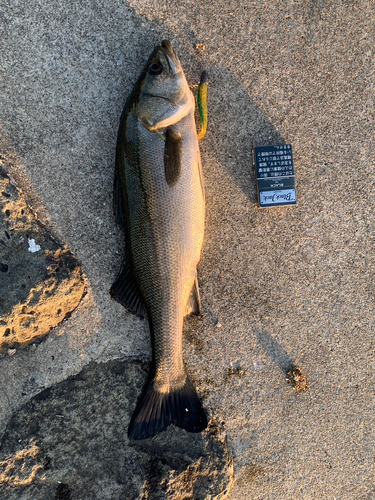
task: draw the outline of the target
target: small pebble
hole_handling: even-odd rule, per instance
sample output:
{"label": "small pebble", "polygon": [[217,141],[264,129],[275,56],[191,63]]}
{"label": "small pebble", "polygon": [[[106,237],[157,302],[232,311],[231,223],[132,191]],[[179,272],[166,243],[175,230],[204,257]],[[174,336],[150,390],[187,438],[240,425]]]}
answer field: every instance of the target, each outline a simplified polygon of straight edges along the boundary
{"label": "small pebble", "polygon": [[29,246],[28,250],[33,253],[37,252],[42,249],[41,248],[40,245],[36,244],[34,239],[28,239]]}

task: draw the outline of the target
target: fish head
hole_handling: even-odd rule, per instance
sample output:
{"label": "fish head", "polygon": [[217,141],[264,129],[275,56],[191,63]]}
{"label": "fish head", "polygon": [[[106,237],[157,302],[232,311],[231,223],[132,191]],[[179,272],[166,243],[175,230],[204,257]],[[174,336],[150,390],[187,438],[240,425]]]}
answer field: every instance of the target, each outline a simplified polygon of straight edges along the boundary
{"label": "fish head", "polygon": [[166,128],[178,122],[194,108],[194,99],[189,88],[179,60],[170,42],[164,40],[161,45],[155,48],[149,59],[137,104],[137,112],[138,116],[143,123],[149,130],[154,131]]}

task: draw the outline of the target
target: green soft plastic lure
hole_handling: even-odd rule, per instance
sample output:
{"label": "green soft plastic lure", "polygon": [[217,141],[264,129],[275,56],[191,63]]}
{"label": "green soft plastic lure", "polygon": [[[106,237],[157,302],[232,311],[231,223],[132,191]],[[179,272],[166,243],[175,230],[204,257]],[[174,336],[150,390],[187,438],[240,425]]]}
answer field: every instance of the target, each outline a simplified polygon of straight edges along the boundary
{"label": "green soft plastic lure", "polygon": [[200,117],[201,125],[201,129],[197,136],[199,140],[203,139],[205,135],[207,130],[208,116],[207,97],[208,91],[208,76],[206,71],[203,71],[198,89],[198,106]]}

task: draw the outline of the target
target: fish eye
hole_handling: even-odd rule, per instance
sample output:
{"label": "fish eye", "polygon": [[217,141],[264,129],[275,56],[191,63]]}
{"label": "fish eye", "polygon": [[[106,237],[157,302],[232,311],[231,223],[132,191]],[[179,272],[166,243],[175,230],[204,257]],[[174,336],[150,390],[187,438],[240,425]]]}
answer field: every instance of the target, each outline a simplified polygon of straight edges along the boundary
{"label": "fish eye", "polygon": [[148,68],[149,73],[156,75],[161,73],[163,69],[163,67],[161,63],[156,62],[151,64],[150,65]]}

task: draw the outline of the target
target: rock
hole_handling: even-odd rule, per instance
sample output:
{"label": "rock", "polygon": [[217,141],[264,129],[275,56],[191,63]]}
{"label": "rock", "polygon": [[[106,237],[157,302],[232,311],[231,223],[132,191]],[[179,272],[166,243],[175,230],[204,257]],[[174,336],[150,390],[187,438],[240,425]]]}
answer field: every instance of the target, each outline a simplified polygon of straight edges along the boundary
{"label": "rock", "polygon": [[0,166],[0,352],[12,352],[17,347],[23,347],[42,338],[77,307],[85,291],[85,287],[80,266],[77,260],[69,250],[61,246],[38,220],[20,192]]}
{"label": "rock", "polygon": [[2,498],[8,500],[32,499],[39,500],[71,498],[82,500],[101,498],[99,500],[137,499],[148,500],[192,498],[203,499],[222,497],[232,483],[232,464],[226,448],[224,434],[220,426],[213,419],[205,433],[193,434],[172,426],[152,439],[129,442],[127,435],[127,427],[146,378],[145,366],[136,362],[111,361],[105,364],[91,363],[77,375],[40,393],[18,411],[12,418],[0,443],[0,489]]}

